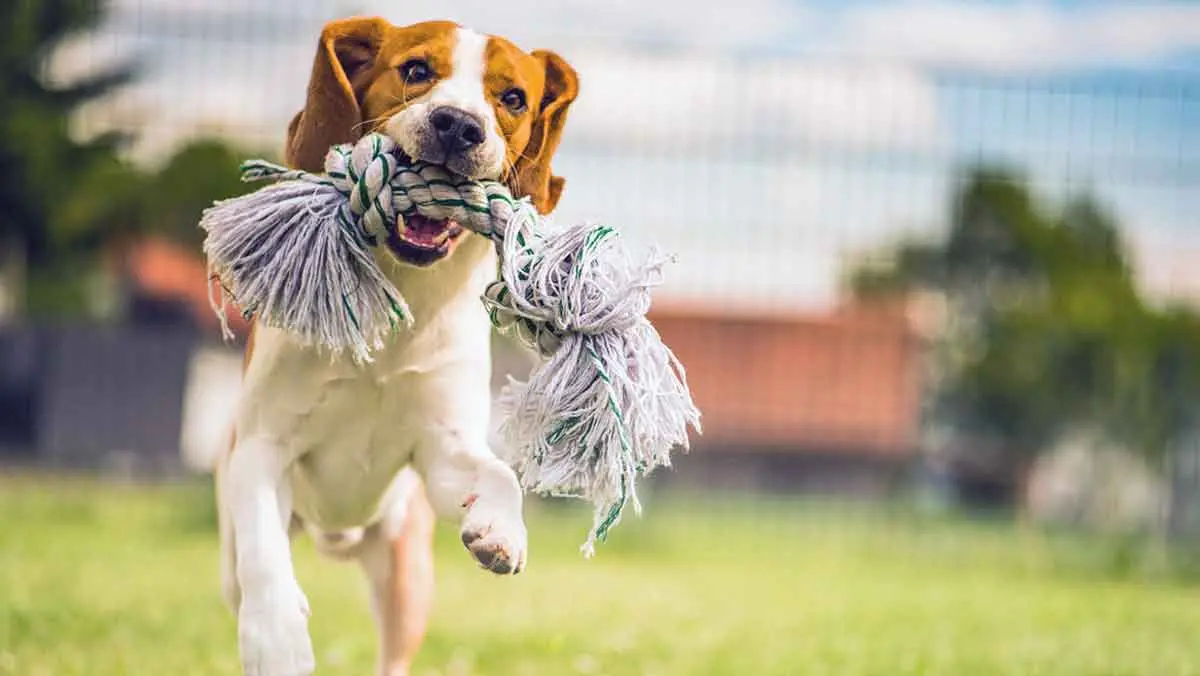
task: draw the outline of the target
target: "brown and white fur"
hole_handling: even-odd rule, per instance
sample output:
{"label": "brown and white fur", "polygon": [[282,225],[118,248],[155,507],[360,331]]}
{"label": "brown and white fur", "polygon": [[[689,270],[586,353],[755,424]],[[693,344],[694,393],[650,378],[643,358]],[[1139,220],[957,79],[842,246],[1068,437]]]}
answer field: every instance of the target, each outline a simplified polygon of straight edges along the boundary
{"label": "brown and white fur", "polygon": [[[517,574],[527,563],[527,538],[518,479],[489,449],[490,325],[478,299],[496,267],[493,245],[450,222],[417,221],[398,225],[377,257],[410,305],[415,327],[399,334],[365,366],[300,345],[286,333],[260,325],[253,328],[246,351],[243,394],[236,413],[234,442],[218,464],[217,479],[224,594],[237,616],[240,654],[245,673],[254,676],[297,676],[316,668],[307,626],[308,606],[293,569],[289,537],[300,529],[312,535],[321,551],[360,563],[370,581],[379,636],[379,675],[406,675],[425,632],[433,585],[431,542],[434,517],[459,520],[463,543],[480,564],[498,574]],[[548,51],[524,52],[503,38],[482,35],[446,21],[398,27],[376,17],[334,21],[321,34],[304,108],[288,126],[287,161],[294,167],[320,172],[327,149],[373,130],[389,134],[411,158],[442,163],[470,177],[502,179],[545,214],[555,207],[564,183],[549,167],[578,87],[575,72],[562,58]]]}

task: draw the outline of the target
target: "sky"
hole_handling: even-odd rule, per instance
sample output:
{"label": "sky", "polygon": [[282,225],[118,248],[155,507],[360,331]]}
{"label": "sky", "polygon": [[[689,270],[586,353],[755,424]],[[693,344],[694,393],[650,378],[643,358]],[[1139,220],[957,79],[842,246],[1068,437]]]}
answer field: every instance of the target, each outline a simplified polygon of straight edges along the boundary
{"label": "sky", "polygon": [[657,246],[678,255],[662,294],[699,302],[809,309],[837,302],[837,281],[847,260],[901,235],[943,228],[956,165],[979,158],[1006,161],[1024,170],[1035,187],[1052,200],[1091,188],[1119,215],[1140,260],[1146,287],[1158,293],[1200,294],[1200,3],[1136,1],[750,0],[706,5],[685,0],[474,0],[333,2],[321,0],[116,0],[104,30],[63,47],[53,72],[59,77],[131,56],[140,56],[146,70],[136,86],[84,116],[85,123],[133,125],[143,134],[139,154],[150,162],[187,136],[202,132],[226,133],[270,151],[278,146],[288,119],[299,108],[319,29],[327,19],[354,14],[379,14],[399,24],[442,17],[515,40],[522,48],[554,48],[576,67],[582,84],[555,167],[569,183],[555,218],[601,220],[619,227],[635,247]]}

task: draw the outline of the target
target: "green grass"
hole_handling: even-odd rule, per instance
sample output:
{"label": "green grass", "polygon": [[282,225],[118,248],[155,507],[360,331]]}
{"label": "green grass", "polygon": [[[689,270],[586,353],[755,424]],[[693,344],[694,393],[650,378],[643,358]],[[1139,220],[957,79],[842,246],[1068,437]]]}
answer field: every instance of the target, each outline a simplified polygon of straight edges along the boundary
{"label": "green grass", "polygon": [[[585,511],[538,506],[530,511],[532,566],[517,578],[494,578],[472,566],[450,526],[439,529],[437,613],[415,673],[452,675],[681,674],[943,675],[982,676],[1001,674],[1177,676],[1200,673],[1200,593],[1185,582],[1148,570],[1142,558],[1110,543],[1021,532],[1006,526],[922,521],[901,515],[780,502],[711,500],[651,503],[643,519],[628,518],[590,562],[575,553],[589,522]],[[235,626],[219,599],[211,505],[207,487],[120,488],[82,481],[28,479],[0,481],[0,675],[175,676],[237,674]],[[311,623],[321,674],[370,675],[375,651],[364,586],[356,568],[317,558],[305,541],[297,542],[297,566],[314,611]]]}

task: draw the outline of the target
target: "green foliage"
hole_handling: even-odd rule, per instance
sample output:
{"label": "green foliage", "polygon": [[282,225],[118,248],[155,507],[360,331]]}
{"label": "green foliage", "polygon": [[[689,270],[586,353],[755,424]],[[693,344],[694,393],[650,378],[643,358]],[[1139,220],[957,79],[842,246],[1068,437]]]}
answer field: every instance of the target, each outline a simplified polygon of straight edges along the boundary
{"label": "green foliage", "polygon": [[0,240],[21,242],[31,266],[41,265],[76,243],[79,223],[62,233],[55,230],[60,211],[71,209],[75,185],[89,181],[91,172],[110,170],[114,154],[122,138],[116,135],[105,135],[84,141],[72,137],[70,131],[71,114],[81,105],[101,97],[128,81],[135,74],[131,68],[123,67],[97,72],[64,84],[51,84],[46,77],[48,59],[63,40],[96,27],[102,16],[102,5],[94,0],[43,0],[0,3],[0,99],[6,103],[0,107]]}
{"label": "green foliage", "polygon": [[142,219],[144,197],[151,188],[150,177],[135,167],[113,156],[94,164],[90,171],[82,175],[70,186],[71,198],[58,205],[50,231],[56,251],[94,252],[102,249],[104,244],[136,232]]}
{"label": "green foliage", "polygon": [[1189,308],[1157,309],[1141,299],[1117,221],[1089,194],[1077,196],[1060,209],[1051,209],[1029,191],[1020,175],[991,167],[968,171],[951,201],[950,226],[943,238],[925,242],[903,242],[893,247],[884,264],[856,269],[850,280],[857,295],[868,296],[924,289],[943,293],[952,308],[951,324],[943,337],[941,370],[936,399],[941,414],[969,432],[1000,438],[1018,455],[1037,453],[1074,425],[1099,429],[1133,448],[1157,456],[1193,425],[1194,402],[1200,401],[1200,321]]}
{"label": "green foliage", "polygon": [[199,139],[183,147],[158,171],[143,170],[122,158],[119,152],[128,139],[116,133],[83,140],[71,135],[71,120],[81,105],[102,98],[129,81],[136,71],[128,65],[102,71],[65,83],[51,83],[46,77],[49,59],[64,40],[96,28],[103,15],[104,3],[93,0],[41,0],[0,3],[0,128],[0,246],[19,247],[28,269],[26,307],[35,316],[77,315],[86,305],[102,257],[114,245],[141,234],[157,233],[198,249],[202,238],[197,224],[202,210],[216,199],[237,195],[251,188],[240,182],[237,168],[244,155],[217,140]]}
{"label": "green foliage", "polygon": [[152,230],[199,250],[203,240],[203,233],[198,226],[201,212],[216,200],[243,194],[262,186],[240,181],[239,165],[248,155],[219,140],[213,139],[197,139],[179,149],[154,176],[149,178],[147,188],[143,193],[140,221],[143,229]]}

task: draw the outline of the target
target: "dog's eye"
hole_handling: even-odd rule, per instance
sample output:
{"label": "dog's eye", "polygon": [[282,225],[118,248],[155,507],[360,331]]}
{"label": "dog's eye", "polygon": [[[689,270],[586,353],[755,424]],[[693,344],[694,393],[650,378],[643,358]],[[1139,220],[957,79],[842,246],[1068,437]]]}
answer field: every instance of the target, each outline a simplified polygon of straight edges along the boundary
{"label": "dog's eye", "polygon": [[526,107],[526,97],[524,92],[518,88],[511,88],[504,93],[501,98],[501,103],[514,112],[522,112]]}
{"label": "dog's eye", "polygon": [[427,62],[419,59],[414,59],[404,63],[399,70],[402,77],[407,83],[414,84],[423,83],[433,78],[433,71]]}

